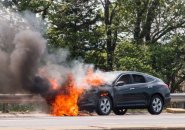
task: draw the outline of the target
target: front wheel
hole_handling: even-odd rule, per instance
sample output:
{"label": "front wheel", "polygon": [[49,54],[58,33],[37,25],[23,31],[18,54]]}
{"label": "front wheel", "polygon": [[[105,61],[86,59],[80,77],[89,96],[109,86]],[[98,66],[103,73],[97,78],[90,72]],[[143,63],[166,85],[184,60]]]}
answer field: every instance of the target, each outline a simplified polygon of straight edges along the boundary
{"label": "front wheel", "polygon": [[116,115],[124,115],[127,111],[127,109],[119,108],[114,108],[113,111]]}
{"label": "front wheel", "polygon": [[103,96],[99,98],[97,106],[97,111],[96,109],[97,114],[102,115],[109,115],[111,111],[112,107],[112,103],[111,99],[107,96]]}
{"label": "front wheel", "polygon": [[154,95],[151,99],[150,104],[148,108],[149,113],[155,115],[160,114],[162,112],[164,104],[162,98],[158,95]]}

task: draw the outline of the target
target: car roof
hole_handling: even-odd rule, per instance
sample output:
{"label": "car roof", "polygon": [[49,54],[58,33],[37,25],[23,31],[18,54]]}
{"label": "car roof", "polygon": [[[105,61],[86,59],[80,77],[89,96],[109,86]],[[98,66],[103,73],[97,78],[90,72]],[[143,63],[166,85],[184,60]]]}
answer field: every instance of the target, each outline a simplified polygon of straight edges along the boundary
{"label": "car roof", "polygon": [[158,78],[149,74],[137,71],[112,71],[108,72],[105,73],[107,73],[114,74],[116,77],[122,74],[141,74],[142,75],[151,77],[155,78],[159,79]]}
{"label": "car roof", "polygon": [[145,73],[134,71],[108,71],[110,72],[105,72],[107,73],[120,75],[121,74],[145,74]]}
{"label": "car roof", "polygon": [[113,83],[115,80],[123,74],[138,74],[142,75],[146,77],[149,77],[156,80],[158,80],[162,81],[158,78],[153,76],[146,73],[135,71],[110,71],[103,73],[106,75],[103,76],[106,83],[109,84]]}

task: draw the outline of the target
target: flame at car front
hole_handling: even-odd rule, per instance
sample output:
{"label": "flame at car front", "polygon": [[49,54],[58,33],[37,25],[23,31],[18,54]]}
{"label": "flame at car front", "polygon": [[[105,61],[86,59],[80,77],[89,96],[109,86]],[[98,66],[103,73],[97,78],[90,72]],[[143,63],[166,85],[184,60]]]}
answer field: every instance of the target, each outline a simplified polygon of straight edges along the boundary
{"label": "flame at car front", "polygon": [[[79,113],[79,109],[77,104],[79,96],[83,93],[84,89],[84,87],[82,86],[77,86],[80,84],[76,84],[74,76],[75,75],[69,74],[67,79],[65,83],[63,86],[58,85],[56,80],[49,80],[51,84],[51,89],[57,91],[54,100],[50,100],[53,101],[49,104],[51,104],[51,114],[55,116],[77,116]],[[85,84],[95,87],[99,86],[105,83],[103,79],[100,75],[98,75],[91,69],[89,69],[86,75],[82,79],[82,85]]]}

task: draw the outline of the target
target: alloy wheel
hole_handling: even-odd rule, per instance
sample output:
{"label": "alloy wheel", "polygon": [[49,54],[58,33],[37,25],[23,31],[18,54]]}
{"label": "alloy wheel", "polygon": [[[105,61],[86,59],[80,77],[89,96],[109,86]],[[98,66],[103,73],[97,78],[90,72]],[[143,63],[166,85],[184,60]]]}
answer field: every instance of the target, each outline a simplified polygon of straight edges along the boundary
{"label": "alloy wheel", "polygon": [[164,104],[161,96],[157,95],[155,95],[151,98],[150,103],[150,104],[148,108],[149,113],[153,114],[154,115],[160,114],[162,112]]}
{"label": "alloy wheel", "polygon": [[156,97],[156,99],[155,97],[152,103],[153,110],[156,112],[160,112],[162,108],[162,102],[160,98]]}
{"label": "alloy wheel", "polygon": [[109,97],[107,96],[103,96],[102,98],[101,96],[98,102],[97,110],[96,110],[99,115],[108,115],[111,111],[112,107],[112,103]]}
{"label": "alloy wheel", "polygon": [[107,113],[109,110],[110,112],[110,101],[106,98],[105,98],[101,100],[100,104],[100,108],[102,112]]}

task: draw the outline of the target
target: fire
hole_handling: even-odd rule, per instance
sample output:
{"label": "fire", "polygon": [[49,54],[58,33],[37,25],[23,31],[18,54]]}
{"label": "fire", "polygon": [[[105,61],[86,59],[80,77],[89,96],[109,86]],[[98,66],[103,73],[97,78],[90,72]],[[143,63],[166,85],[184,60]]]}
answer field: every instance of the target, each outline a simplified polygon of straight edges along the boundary
{"label": "fire", "polygon": [[53,90],[57,90],[59,87],[57,83],[57,80],[53,79],[49,79],[49,81],[51,84],[51,89]]}
{"label": "fire", "polygon": [[90,85],[94,87],[104,84],[104,82],[102,78],[102,77],[97,74],[96,75],[93,71],[93,69],[88,69],[88,70],[87,74],[85,78],[85,82],[86,82]]}
{"label": "fire", "polygon": [[[69,75],[68,78],[66,85],[60,87],[59,92],[56,96],[54,102],[52,104],[52,115],[59,116],[74,116],[78,115],[78,108],[77,103],[79,95],[82,93],[82,90],[76,87],[72,75]],[[50,81],[52,81],[51,79]]]}
{"label": "fire", "polygon": [[[75,83],[74,79],[72,75],[69,75],[67,80],[65,84],[66,85],[60,86],[58,85],[56,81],[57,80],[49,80],[52,86],[50,87],[54,90],[57,90],[58,93],[57,94],[55,97],[54,101],[51,104],[51,114],[55,116],[77,116],[79,112],[79,109],[77,104],[79,96],[80,96],[84,89],[81,89],[84,87],[80,86],[77,86]],[[104,83],[101,77],[97,75],[96,76],[92,70],[89,70],[84,78],[85,79],[81,82],[85,82],[91,86],[98,86]]]}
{"label": "fire", "polygon": [[52,104],[52,115],[59,116],[77,116],[78,114],[78,110],[77,101],[79,96],[81,92],[77,89],[73,87],[69,87],[66,94],[60,94],[56,96],[55,100]]}

